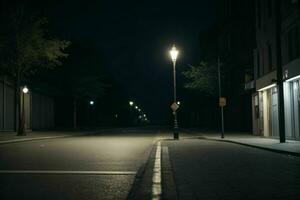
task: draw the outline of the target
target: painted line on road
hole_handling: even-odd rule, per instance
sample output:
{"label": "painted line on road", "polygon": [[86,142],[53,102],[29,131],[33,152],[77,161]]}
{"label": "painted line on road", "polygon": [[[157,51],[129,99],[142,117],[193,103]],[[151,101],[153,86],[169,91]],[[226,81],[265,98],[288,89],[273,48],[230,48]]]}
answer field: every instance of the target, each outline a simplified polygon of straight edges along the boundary
{"label": "painted line on road", "polygon": [[74,175],[135,175],[136,173],[136,171],[74,171],[56,170],[0,170],[0,174],[58,174],[65,175],[63,174]]}
{"label": "painted line on road", "polygon": [[155,156],[155,160],[153,169],[152,184],[152,200],[160,200],[161,198],[162,191],[161,178],[161,143],[160,140],[157,144],[157,147]]}

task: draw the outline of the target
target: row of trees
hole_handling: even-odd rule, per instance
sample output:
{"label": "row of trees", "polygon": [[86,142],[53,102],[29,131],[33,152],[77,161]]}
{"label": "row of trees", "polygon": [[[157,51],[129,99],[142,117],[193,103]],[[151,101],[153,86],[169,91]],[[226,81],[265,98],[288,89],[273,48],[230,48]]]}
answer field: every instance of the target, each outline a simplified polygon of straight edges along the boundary
{"label": "row of trees", "polygon": [[[46,18],[27,11],[25,6],[21,5],[11,9],[7,8],[6,12],[2,12],[1,20],[0,39],[0,70],[1,74],[5,74],[13,78],[15,85],[15,114],[18,121],[16,124],[17,135],[24,135],[24,119],[21,113],[21,86],[28,82],[33,77],[43,72],[44,74],[52,70],[66,62],[69,55],[71,42],[66,40],[61,40],[51,35],[47,28],[48,23]],[[101,77],[97,74],[85,74],[81,72],[71,73],[69,77],[64,78],[63,88],[59,88],[74,98],[73,125],[75,129],[77,126],[77,103],[80,98],[88,97],[95,98],[102,96],[104,93],[104,85]],[[70,73],[76,71],[76,70],[68,69]],[[85,68],[86,66],[78,66],[80,67]],[[84,63],[88,66],[89,63]]]}

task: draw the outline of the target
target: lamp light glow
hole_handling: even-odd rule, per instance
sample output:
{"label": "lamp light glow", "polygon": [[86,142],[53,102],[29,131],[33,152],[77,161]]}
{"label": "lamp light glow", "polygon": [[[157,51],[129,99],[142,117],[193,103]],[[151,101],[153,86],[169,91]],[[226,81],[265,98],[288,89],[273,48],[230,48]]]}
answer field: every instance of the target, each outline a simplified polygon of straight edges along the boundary
{"label": "lamp light glow", "polygon": [[129,105],[132,106],[133,106],[134,102],[133,101],[129,101]]}
{"label": "lamp light glow", "polygon": [[176,47],[174,44],[172,48],[170,51],[171,58],[173,62],[176,62],[179,52],[176,48]]}
{"label": "lamp light glow", "polygon": [[29,88],[28,90],[27,86],[24,86],[22,90],[22,92],[26,94],[27,92],[28,94]]}

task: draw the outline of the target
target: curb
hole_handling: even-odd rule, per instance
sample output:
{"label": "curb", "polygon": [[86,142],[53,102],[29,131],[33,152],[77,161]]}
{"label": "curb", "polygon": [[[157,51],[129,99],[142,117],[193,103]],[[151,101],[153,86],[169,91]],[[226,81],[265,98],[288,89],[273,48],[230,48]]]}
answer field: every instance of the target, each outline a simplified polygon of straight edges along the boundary
{"label": "curb", "polygon": [[244,143],[240,142],[238,142],[230,140],[222,139],[224,140],[218,139],[214,139],[205,137],[201,137],[197,139],[204,139],[213,141],[217,141],[230,143],[246,146],[259,149],[268,151],[278,153],[287,155],[291,156],[300,157],[300,153],[288,151],[276,149],[265,147],[249,144]]}
{"label": "curb", "polygon": [[146,160],[139,168],[137,173],[135,177],[131,188],[126,198],[126,200],[132,200],[141,199],[145,197],[146,196],[147,198],[145,199],[151,199],[151,195],[150,190],[148,192],[145,188],[145,184],[148,183],[148,180],[146,180],[145,175],[147,172],[148,169],[148,173],[151,171],[154,164],[155,163],[151,163],[151,160],[155,153],[156,147],[156,142],[158,142],[159,141],[155,141],[155,142],[147,151],[148,156]]}

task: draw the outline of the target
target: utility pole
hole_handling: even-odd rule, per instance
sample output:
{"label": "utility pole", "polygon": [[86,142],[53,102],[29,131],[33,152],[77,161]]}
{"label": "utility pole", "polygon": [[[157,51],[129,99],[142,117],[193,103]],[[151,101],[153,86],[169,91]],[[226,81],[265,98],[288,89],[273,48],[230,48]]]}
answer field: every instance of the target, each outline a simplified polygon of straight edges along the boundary
{"label": "utility pole", "polygon": [[[219,100],[219,102],[222,96],[221,85],[221,79],[220,64],[220,58],[218,57],[218,82]],[[224,138],[224,107],[220,105],[221,115],[221,138]]]}
{"label": "utility pole", "polygon": [[281,12],[281,0],[277,0],[273,2],[275,2],[276,16],[275,14],[276,20],[276,34],[277,52],[277,56],[276,54],[277,60],[277,75],[278,95],[278,101],[279,121],[279,135],[280,143],[284,143],[286,141],[285,134],[285,124],[284,107],[283,78],[282,58],[281,47],[281,23],[282,19]]}

